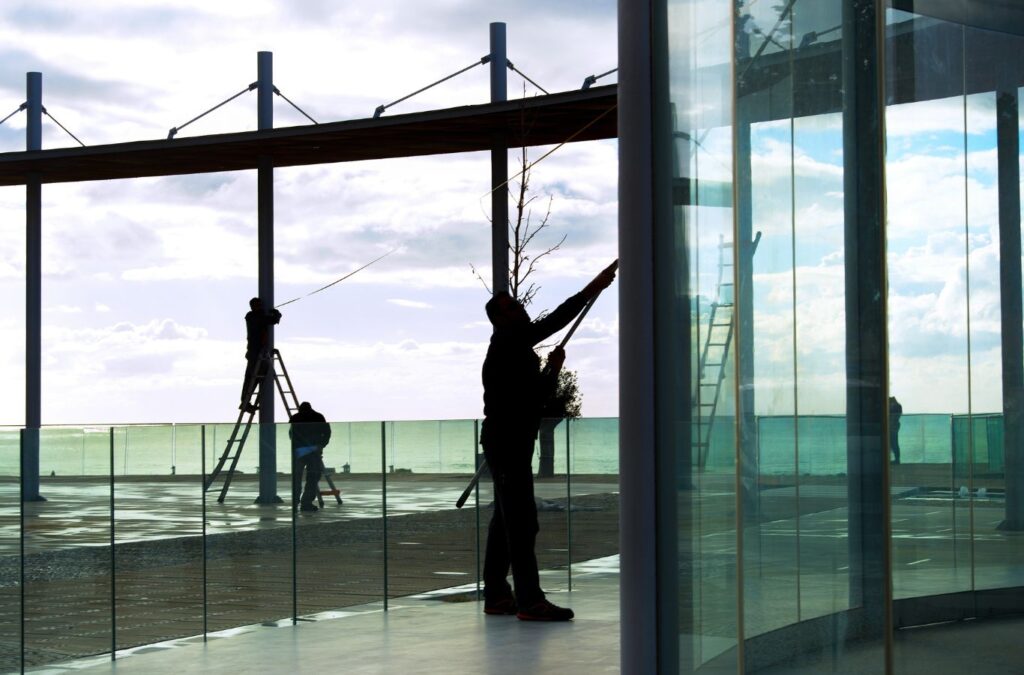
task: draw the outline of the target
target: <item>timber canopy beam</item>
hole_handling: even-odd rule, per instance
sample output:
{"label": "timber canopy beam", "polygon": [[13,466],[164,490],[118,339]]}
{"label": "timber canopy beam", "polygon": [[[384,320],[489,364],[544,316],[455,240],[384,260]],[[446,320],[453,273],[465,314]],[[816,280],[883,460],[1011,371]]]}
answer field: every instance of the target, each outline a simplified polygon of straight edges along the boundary
{"label": "timber canopy beam", "polygon": [[45,184],[257,169],[259,157],[271,157],[274,167],[282,167],[491,150],[496,142],[509,147],[548,145],[565,142],[617,138],[617,84],[510,101],[390,116],[257,131],[0,154],[0,186],[26,185],[31,175]]}

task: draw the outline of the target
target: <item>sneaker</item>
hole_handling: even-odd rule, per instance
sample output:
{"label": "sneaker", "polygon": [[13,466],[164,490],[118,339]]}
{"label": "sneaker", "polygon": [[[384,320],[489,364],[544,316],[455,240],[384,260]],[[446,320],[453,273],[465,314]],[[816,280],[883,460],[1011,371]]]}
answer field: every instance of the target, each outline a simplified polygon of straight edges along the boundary
{"label": "sneaker", "polygon": [[300,510],[304,512],[316,512],[319,510],[317,506],[313,504],[304,504],[306,503],[300,505]]}
{"label": "sneaker", "polygon": [[489,601],[485,600],[484,607],[484,613],[490,615],[515,615],[517,612],[517,606],[514,597],[510,595],[505,596],[493,601]]}
{"label": "sneaker", "polygon": [[527,608],[518,610],[517,616],[520,620],[529,621],[567,621],[574,619],[574,613],[571,609],[559,607],[546,600],[542,600]]}

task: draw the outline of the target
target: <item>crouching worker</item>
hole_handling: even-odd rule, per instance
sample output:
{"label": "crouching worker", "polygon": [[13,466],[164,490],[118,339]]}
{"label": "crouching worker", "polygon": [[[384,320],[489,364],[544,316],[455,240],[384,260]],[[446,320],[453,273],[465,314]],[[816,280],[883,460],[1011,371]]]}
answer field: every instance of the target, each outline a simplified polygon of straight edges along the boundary
{"label": "crouching worker", "polygon": [[[291,424],[290,435],[293,453],[293,503],[299,503],[301,511],[316,512],[319,508],[314,504],[319,494],[318,484],[323,472],[323,449],[329,442],[331,435],[331,428],[322,414],[314,410],[309,402],[302,402],[297,411],[290,419]],[[303,472],[305,470],[305,486],[299,498]]]}

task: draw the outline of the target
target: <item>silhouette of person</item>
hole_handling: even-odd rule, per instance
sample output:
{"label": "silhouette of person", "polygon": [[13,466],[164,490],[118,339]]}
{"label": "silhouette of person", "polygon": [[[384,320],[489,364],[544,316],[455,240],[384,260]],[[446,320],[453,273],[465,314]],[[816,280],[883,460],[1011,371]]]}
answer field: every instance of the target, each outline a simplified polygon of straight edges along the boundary
{"label": "silhouette of person", "polygon": [[[293,453],[293,503],[298,503],[302,511],[315,512],[319,509],[314,503],[318,495],[318,483],[323,471],[323,449],[329,443],[331,436],[331,428],[322,414],[314,410],[309,402],[302,402],[296,413],[290,417],[291,427],[289,431]],[[303,471],[305,471],[305,487],[299,498],[302,481]]]}
{"label": "silhouette of person", "polygon": [[898,435],[901,424],[900,420],[903,410],[902,406],[895,396],[890,396],[888,401],[889,407],[889,441],[893,456],[892,464],[900,464],[900,451]]}
{"label": "silhouette of person", "polygon": [[263,310],[262,301],[254,296],[249,302],[250,310],[245,316],[247,339],[246,355],[247,364],[244,376],[239,409],[248,413],[256,411],[257,405],[250,402],[251,395],[257,380],[265,374],[268,362],[264,361],[260,366],[261,356],[265,355],[269,344],[269,327],[280,322],[281,314],[278,310],[272,309],[268,312]]}
{"label": "silhouette of person", "polygon": [[[614,280],[617,261],[600,273],[579,293],[569,298],[551,313],[532,322],[524,307],[507,293],[498,292],[485,306],[493,331],[482,371],[484,394],[484,419],[480,439],[494,484],[495,506],[488,532],[484,568],[484,613],[494,615],[517,615],[520,620],[565,621],[574,618],[572,610],[551,604],[540,587],[535,545],[539,527],[533,486],[532,457],[544,404],[554,391],[565,354],[559,346],[552,350],[542,371],[534,346],[564,327],[595,297]],[[514,595],[507,579],[510,567],[514,584]]]}

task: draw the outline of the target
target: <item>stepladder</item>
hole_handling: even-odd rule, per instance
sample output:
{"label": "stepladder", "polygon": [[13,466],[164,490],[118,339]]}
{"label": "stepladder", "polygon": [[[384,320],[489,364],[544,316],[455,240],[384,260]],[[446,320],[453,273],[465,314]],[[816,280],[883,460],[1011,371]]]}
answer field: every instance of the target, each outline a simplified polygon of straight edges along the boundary
{"label": "stepladder", "polygon": [[[693,444],[697,452],[697,466],[703,470],[707,465],[711,450],[714,427],[726,379],[728,362],[736,331],[735,279],[734,244],[720,235],[718,247],[718,277],[715,298],[711,303],[706,324],[702,320],[698,329],[698,340],[703,330],[703,345],[701,349],[698,364],[696,387],[693,398],[694,402]],[[759,230],[744,254],[752,260],[762,234]]]}
{"label": "stepladder", "polygon": [[[218,479],[222,480],[217,502],[223,503],[234,478],[241,455],[253,425],[255,416],[262,398],[261,394],[269,375],[273,377],[276,389],[290,420],[298,410],[300,403],[280,351],[274,349],[260,355],[252,376],[245,384],[245,394],[237,417],[224,449],[213,470],[205,480],[204,489],[208,492]],[[331,478],[330,472],[322,469],[320,481],[326,481],[329,486],[329,490],[320,490],[317,485],[317,499],[323,507],[323,494],[333,495],[338,505],[342,504],[339,491]],[[267,397],[266,404],[273,405],[272,397]],[[293,468],[300,466],[298,462],[292,461]]]}

